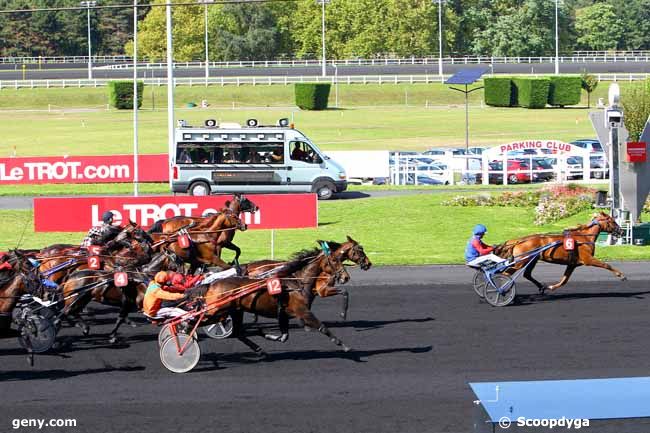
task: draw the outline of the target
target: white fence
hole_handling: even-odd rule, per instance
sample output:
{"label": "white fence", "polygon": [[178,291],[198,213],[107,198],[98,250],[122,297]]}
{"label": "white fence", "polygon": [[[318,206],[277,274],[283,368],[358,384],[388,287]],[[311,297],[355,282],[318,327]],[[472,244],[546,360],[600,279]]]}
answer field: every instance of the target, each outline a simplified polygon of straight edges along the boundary
{"label": "white fence", "polygon": [[583,157],[566,155],[550,155],[546,157],[535,156],[509,157],[484,163],[481,155],[456,156],[439,159],[435,156],[393,153],[390,162],[390,183],[396,185],[448,185],[459,184],[507,185],[527,183],[579,181],[589,183],[602,183],[609,175],[609,170],[604,164],[600,166],[590,159],[590,164],[583,164]]}
{"label": "white fence", "polygon": [[[650,62],[650,51],[620,51],[616,52],[578,51],[569,56],[562,56],[558,58],[561,63],[575,63],[594,62],[598,63],[621,62]],[[443,58],[443,64],[510,64],[551,63],[555,62],[555,56],[448,56]],[[388,57],[341,59],[326,60],[329,65],[346,66],[415,65],[437,65],[439,60],[437,56],[428,57]],[[211,67],[231,68],[272,67],[294,67],[321,66],[321,59],[285,59],[283,60],[237,61],[208,62]],[[0,64],[45,64],[88,63],[88,56],[77,56],[43,57],[34,56],[30,57],[0,57]],[[122,55],[118,56],[92,56],[92,62],[97,63],[132,63],[132,57]],[[205,63],[201,61],[175,62],[176,67],[204,67]],[[155,68],[165,68],[167,63],[142,62],[142,67]],[[123,65],[114,65],[120,67]]]}
{"label": "white fence", "polygon": [[[174,78],[174,86],[224,86],[233,85],[237,86],[244,85],[288,85],[305,82],[326,82],[334,84],[401,84],[432,83],[441,82],[447,79],[449,75],[440,76],[435,74],[427,74],[425,75],[369,75],[329,76],[325,77],[319,76],[279,76],[213,77],[207,79],[203,77],[182,77]],[[15,89],[26,88],[60,88],[105,87],[109,81],[121,80],[118,78],[112,79],[60,79],[38,80],[0,80],[0,89],[11,88]],[[639,74],[593,74],[601,81],[630,82],[638,80],[646,80],[650,75],[646,73]],[[165,77],[157,78],[140,78],[146,85],[157,86],[165,86],[168,81]],[[540,76],[545,74],[531,74],[535,76]]]}

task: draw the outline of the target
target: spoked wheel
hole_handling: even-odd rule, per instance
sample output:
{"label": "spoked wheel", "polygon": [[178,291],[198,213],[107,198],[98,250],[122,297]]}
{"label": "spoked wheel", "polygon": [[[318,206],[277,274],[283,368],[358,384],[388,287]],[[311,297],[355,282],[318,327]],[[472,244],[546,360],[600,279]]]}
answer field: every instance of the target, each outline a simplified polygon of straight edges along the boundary
{"label": "spoked wheel", "polygon": [[209,337],[215,339],[223,339],[228,337],[232,334],[233,330],[233,321],[230,315],[225,318],[225,319],[219,322],[201,327],[202,331]]}
{"label": "spoked wheel", "polygon": [[19,336],[18,337],[19,344],[25,349],[34,353],[43,353],[51,349],[54,344],[56,337],[56,329],[51,320],[38,314],[30,314],[18,327]]}
{"label": "spoked wheel", "polygon": [[475,292],[480,298],[484,298],[484,293],[486,285],[488,284],[486,280],[485,274],[482,270],[477,270],[474,276],[473,281],[473,287]]}
{"label": "spoked wheel", "polygon": [[[162,326],[159,332],[158,341],[159,347],[161,347],[165,340],[173,336],[171,329],[171,324],[167,324]],[[176,328],[177,333],[182,334],[180,333],[187,335],[188,330],[180,325],[177,325]],[[196,340],[196,335],[194,334],[191,336]]]}
{"label": "spoked wheel", "polygon": [[504,274],[496,274],[492,276],[493,285],[487,281],[486,283],[484,292],[485,296],[485,300],[492,306],[502,307],[510,304],[514,299],[516,294],[515,283],[513,279],[509,276]]}
{"label": "spoked wheel", "polygon": [[200,358],[201,353],[199,344],[195,339],[186,334],[179,333],[174,337],[167,338],[162,344],[160,348],[160,358],[163,365],[169,370],[176,373],[184,373],[193,369],[197,364]]}

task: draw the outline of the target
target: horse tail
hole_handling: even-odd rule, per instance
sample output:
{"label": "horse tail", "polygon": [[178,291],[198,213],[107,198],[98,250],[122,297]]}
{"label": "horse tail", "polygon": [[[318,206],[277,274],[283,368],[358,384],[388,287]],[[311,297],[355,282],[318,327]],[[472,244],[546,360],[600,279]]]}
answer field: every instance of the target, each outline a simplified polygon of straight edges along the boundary
{"label": "horse tail", "polygon": [[160,219],[155,222],[147,232],[148,234],[157,233],[162,233],[163,231],[163,222],[166,220]]}

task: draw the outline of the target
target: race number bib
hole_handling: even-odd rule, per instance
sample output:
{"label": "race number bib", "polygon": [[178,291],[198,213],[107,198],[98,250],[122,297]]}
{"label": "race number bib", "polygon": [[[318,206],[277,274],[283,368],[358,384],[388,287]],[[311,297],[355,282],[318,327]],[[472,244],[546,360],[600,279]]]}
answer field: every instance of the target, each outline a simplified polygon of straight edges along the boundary
{"label": "race number bib", "polygon": [[573,251],[575,248],[575,240],[571,237],[566,237],[564,240],[564,249],[568,251]]}
{"label": "race number bib", "polygon": [[128,277],[127,273],[123,272],[116,272],[114,275],[114,285],[117,287],[124,287],[128,285]]}
{"label": "race number bib", "polygon": [[89,255],[96,256],[100,255],[102,247],[103,246],[95,245],[91,245],[87,247]]}
{"label": "race number bib", "polygon": [[101,261],[100,257],[96,256],[89,256],[88,259],[87,263],[89,268],[93,270],[97,270],[100,269],[101,265]]}
{"label": "race number bib", "polygon": [[190,247],[191,241],[190,237],[187,235],[182,235],[178,237],[178,243],[181,248],[186,249]]}
{"label": "race number bib", "polygon": [[281,283],[279,279],[277,278],[273,278],[268,280],[267,281],[267,290],[270,295],[279,295],[282,291]]}

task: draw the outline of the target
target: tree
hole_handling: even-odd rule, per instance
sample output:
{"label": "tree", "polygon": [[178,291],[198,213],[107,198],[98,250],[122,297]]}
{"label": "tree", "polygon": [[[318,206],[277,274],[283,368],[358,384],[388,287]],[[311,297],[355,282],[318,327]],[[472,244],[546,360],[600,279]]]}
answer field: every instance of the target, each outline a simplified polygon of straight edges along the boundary
{"label": "tree", "polygon": [[584,49],[599,50],[607,50],[616,49],[623,34],[623,24],[617,16],[613,5],[605,3],[596,3],[591,6],[585,7],[576,11],[576,21],[575,26],[578,36],[577,41]]}
{"label": "tree", "polygon": [[626,88],[624,92],[621,100],[624,110],[625,115],[624,120],[625,125],[629,133],[629,141],[638,142],[650,115],[650,83],[646,82],[635,84]]}
{"label": "tree", "polygon": [[596,89],[599,83],[597,77],[593,75],[589,74],[585,71],[581,76],[582,82],[582,88],[587,92],[588,96],[588,109],[590,106],[590,96],[592,92]]}

